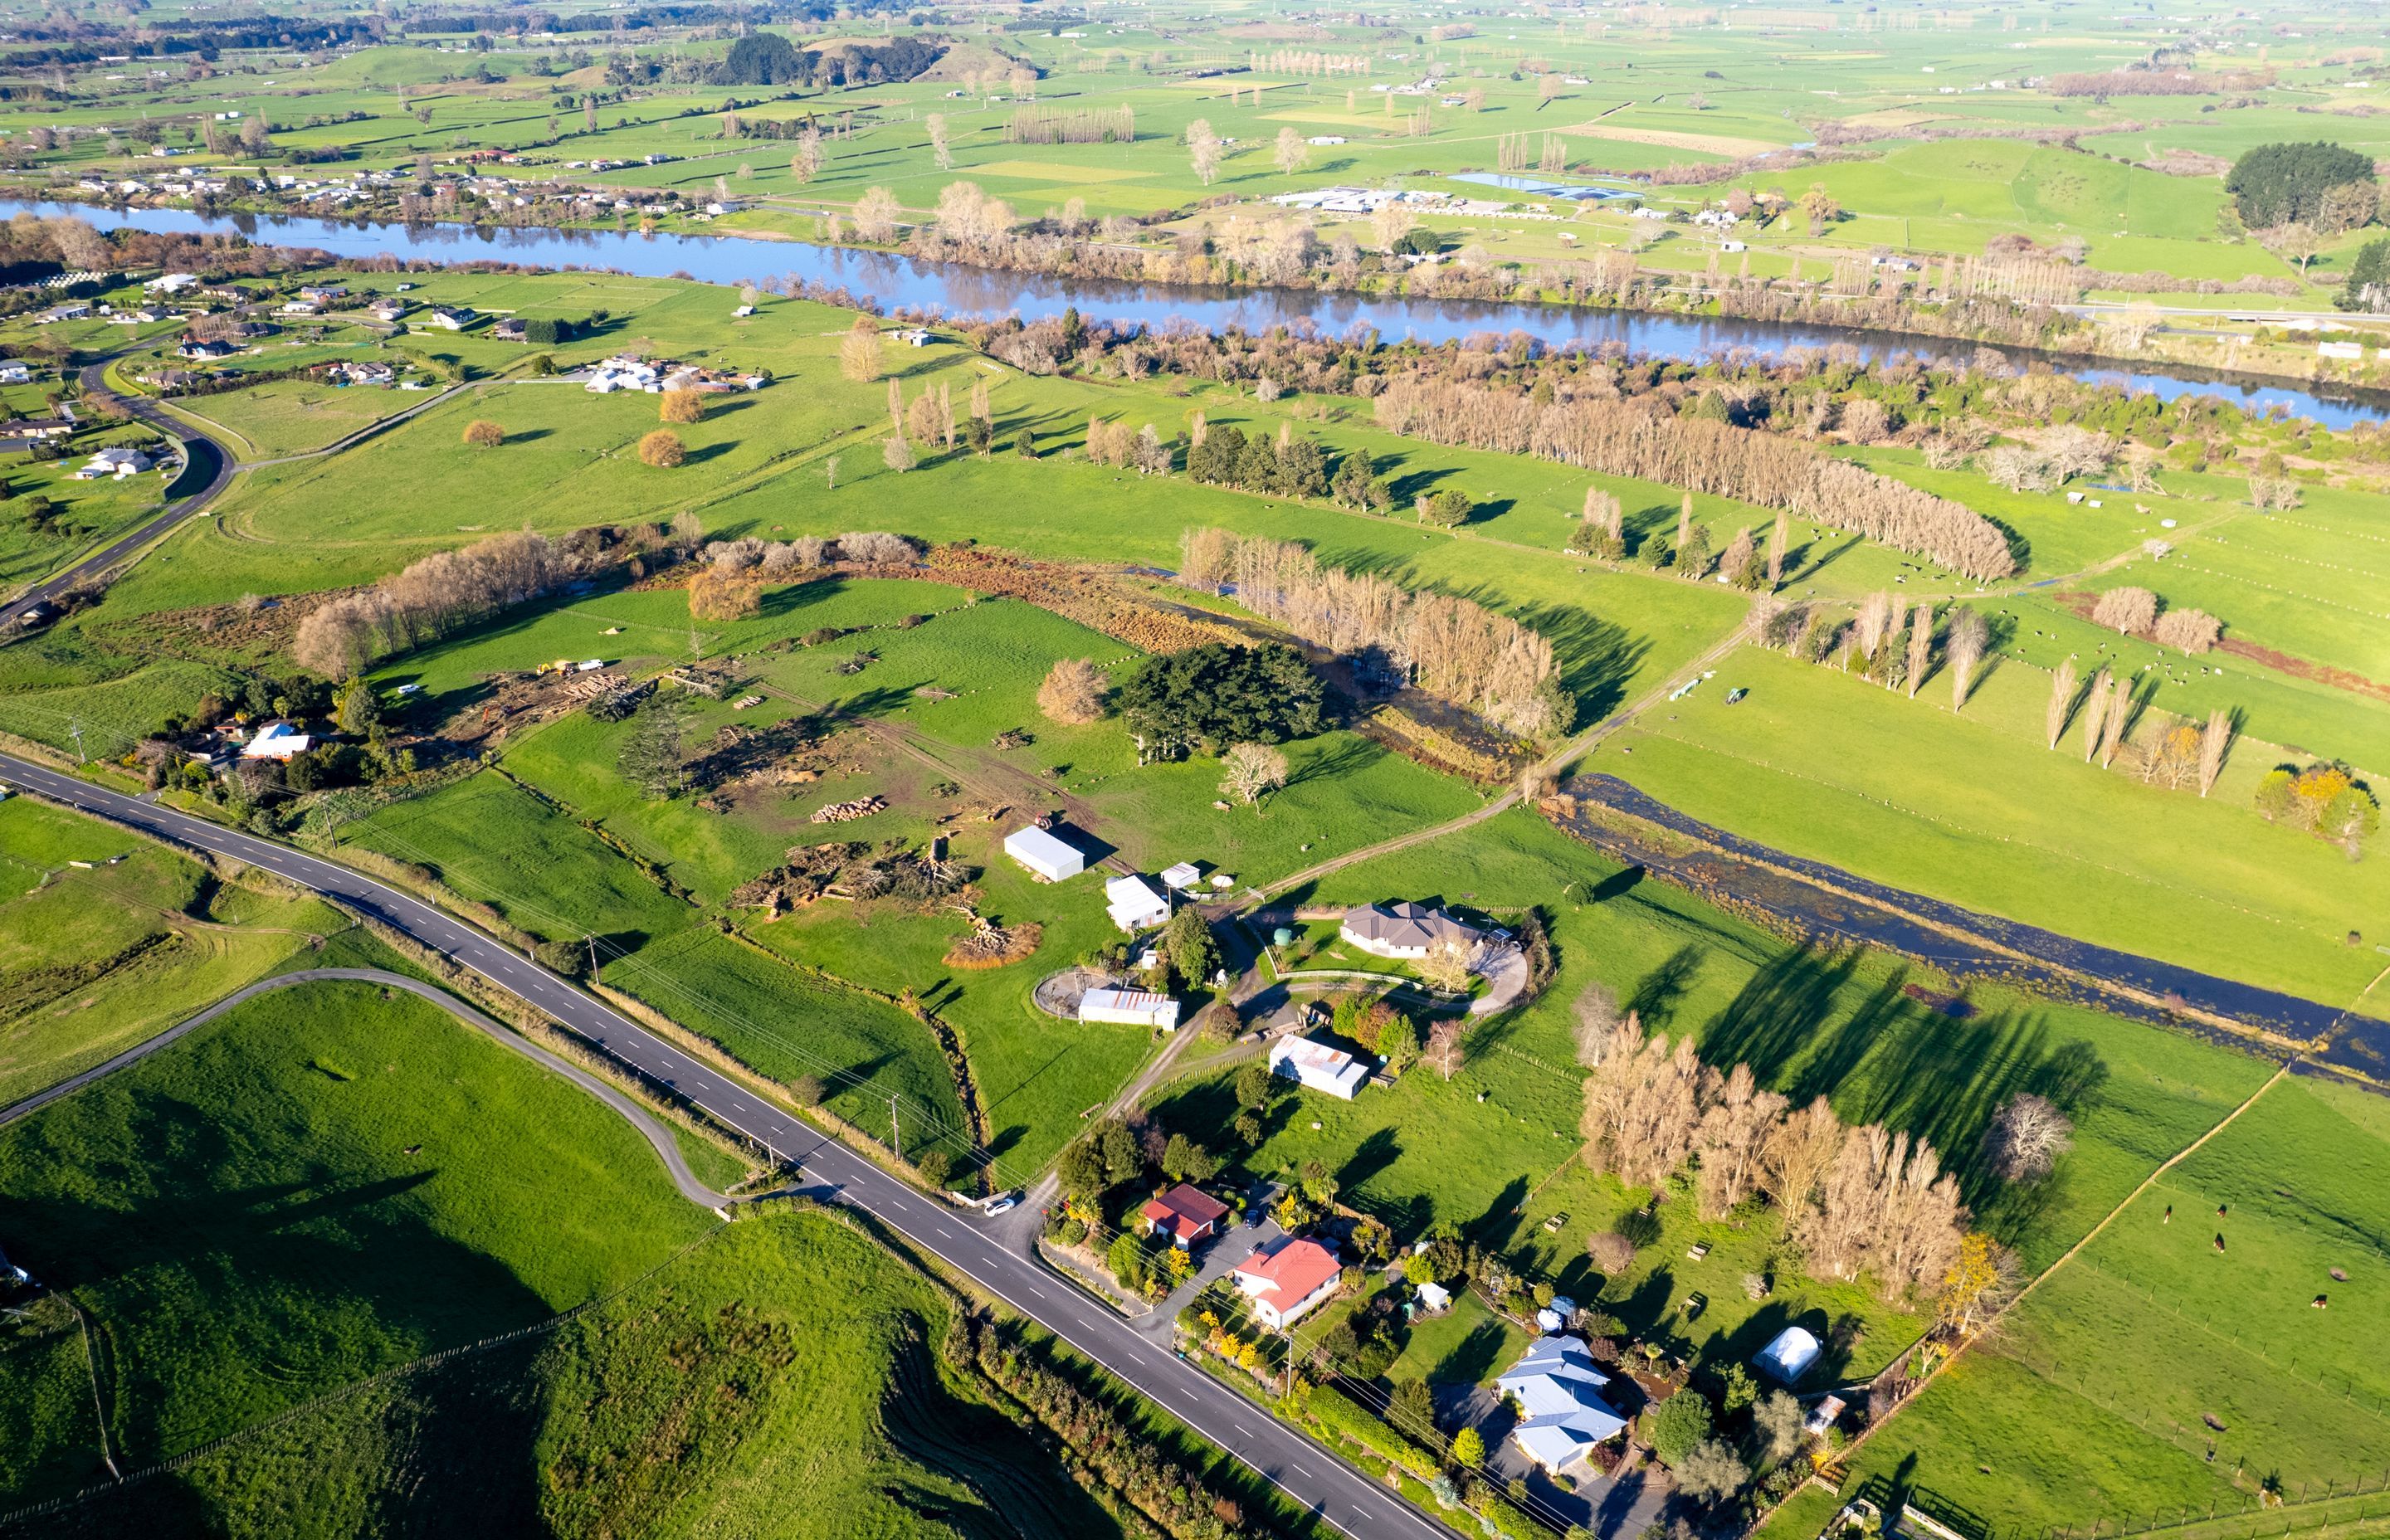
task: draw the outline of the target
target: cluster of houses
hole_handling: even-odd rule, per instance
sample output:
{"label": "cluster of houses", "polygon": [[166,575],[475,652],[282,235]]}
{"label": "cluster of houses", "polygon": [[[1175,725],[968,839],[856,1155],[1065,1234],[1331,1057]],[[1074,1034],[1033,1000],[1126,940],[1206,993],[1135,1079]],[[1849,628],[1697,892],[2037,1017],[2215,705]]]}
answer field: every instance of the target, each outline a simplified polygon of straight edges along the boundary
{"label": "cluster of houses", "polygon": [[[762,390],[769,379],[760,373],[708,369],[664,360],[646,360],[633,354],[621,354],[597,364],[583,387],[591,393],[607,394],[623,391],[660,393],[666,391],[713,393]],[[1072,868],[1072,874],[1084,867],[1084,858],[1078,858],[1079,864]]]}

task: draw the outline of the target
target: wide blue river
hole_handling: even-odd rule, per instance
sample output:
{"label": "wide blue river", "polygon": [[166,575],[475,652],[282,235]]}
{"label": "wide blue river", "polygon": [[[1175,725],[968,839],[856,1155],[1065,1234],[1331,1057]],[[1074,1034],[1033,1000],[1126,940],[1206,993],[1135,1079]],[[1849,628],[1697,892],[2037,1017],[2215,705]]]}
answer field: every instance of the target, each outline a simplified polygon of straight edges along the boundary
{"label": "wide blue river", "polygon": [[[494,260],[550,268],[583,267],[726,283],[815,279],[876,299],[883,307],[942,311],[945,315],[1035,318],[1073,306],[1091,318],[1262,331],[1278,325],[1314,327],[1330,335],[1365,326],[1385,340],[1438,342],[1484,331],[1524,330],[1553,347],[1618,342],[1636,354],[1701,361],[1739,350],[1763,354],[1840,343],[1872,362],[1902,354],[1968,357],[1972,344],[1844,328],[1677,316],[1506,302],[1442,301],[1277,289],[1206,289],[1021,274],[803,243],[742,237],[344,222],[312,218],[201,214],[172,209],[102,209],[75,204],[0,200],[0,206],[79,215],[104,228],[127,226],[158,232],[233,232],[267,243],[318,248],[344,257],[386,256],[439,263]],[[2390,415],[2390,400],[2365,392],[2316,389],[2170,365],[2125,367],[2088,358],[2037,355],[2055,370],[2166,399],[2211,393],[2256,413],[2274,407],[2338,430]]]}

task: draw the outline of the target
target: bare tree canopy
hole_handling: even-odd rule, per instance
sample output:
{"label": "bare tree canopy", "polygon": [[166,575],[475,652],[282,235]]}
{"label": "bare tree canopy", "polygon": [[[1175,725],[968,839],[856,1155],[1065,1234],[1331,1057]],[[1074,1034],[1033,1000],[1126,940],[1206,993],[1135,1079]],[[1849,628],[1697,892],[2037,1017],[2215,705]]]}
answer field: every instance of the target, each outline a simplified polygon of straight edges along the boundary
{"label": "bare tree canopy", "polygon": [[2056,1105],[2038,1094],[2024,1092],[2014,1095],[2000,1105],[1984,1133],[1982,1149],[1987,1167],[2006,1181],[2035,1182],[2049,1174],[2058,1160],[2073,1144],[2073,1123]]}

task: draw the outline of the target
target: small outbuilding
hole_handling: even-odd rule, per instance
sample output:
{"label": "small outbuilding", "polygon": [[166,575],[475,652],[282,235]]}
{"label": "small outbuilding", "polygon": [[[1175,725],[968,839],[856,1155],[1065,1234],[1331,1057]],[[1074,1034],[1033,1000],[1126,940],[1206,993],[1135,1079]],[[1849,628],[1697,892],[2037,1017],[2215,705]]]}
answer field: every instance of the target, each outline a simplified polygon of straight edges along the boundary
{"label": "small outbuilding", "polygon": [[1272,1046],[1268,1062],[1274,1073],[1296,1080],[1303,1086],[1350,1101],[1368,1077],[1369,1068],[1347,1053],[1307,1038],[1291,1035],[1279,1039]]}
{"label": "small outbuilding", "polygon": [[1085,853],[1047,831],[1032,825],[1007,836],[1004,846],[1006,853],[1038,878],[1057,882],[1078,874],[1086,868]]}
{"label": "small outbuilding", "polygon": [[1181,862],[1164,869],[1160,875],[1161,881],[1173,891],[1184,892],[1197,887],[1202,879],[1200,868],[1193,864]]}
{"label": "small outbuilding", "polygon": [[1796,1326],[1786,1328],[1753,1359],[1754,1367],[1784,1385],[1794,1385],[1822,1354],[1822,1344],[1810,1331]]}

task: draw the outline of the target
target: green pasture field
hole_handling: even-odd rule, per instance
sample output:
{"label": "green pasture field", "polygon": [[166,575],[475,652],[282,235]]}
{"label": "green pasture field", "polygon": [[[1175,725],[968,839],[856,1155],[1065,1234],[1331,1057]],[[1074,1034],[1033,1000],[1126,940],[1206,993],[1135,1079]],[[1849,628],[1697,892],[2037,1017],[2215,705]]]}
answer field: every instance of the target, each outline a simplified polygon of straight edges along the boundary
{"label": "green pasture field", "polygon": [[[429,1352],[534,1322],[626,1283],[705,1231],[708,1219],[675,1193],[643,1140],[613,1113],[425,1003],[365,985],[315,983],[249,1001],[197,1034],[0,1132],[12,1258],[76,1299],[97,1334],[109,1445],[120,1461],[153,1462]],[[0,1442],[0,1487],[27,1499],[71,1492],[95,1478],[99,1457],[89,1419],[41,1417]]]}
{"label": "green pasture field", "polygon": [[195,862],[92,819],[17,796],[0,806],[0,877],[9,895],[0,901],[0,989],[7,1003],[0,1022],[0,1106],[11,1104],[144,1040],[243,984],[311,956],[311,943],[349,929],[350,920],[312,897],[277,895],[220,881]]}
{"label": "green pasture field", "polygon": [[[1022,801],[1047,785],[1087,808],[1083,833],[1150,872],[1185,859],[1254,884],[1398,831],[1454,817],[1478,804],[1469,790],[1346,732],[1290,744],[1291,784],[1254,810],[1216,811],[1218,769],[1210,760],[1139,767],[1118,723],[1070,728],[1044,719],[1034,695],[1053,661],[1072,656],[1124,665],[1135,650],[1048,612],[1008,599],[977,600],[950,585],[893,580],[823,580],[769,591],[762,616],[718,629],[705,641],[809,705],[698,701],[687,741],[702,744],[725,723],[758,726],[819,707],[876,722],[902,736],[903,752],[844,730],[825,746],[834,766],[816,782],[738,791],[727,815],[643,796],[611,769],[627,727],[572,713],[508,747],[502,764],[715,905],[739,882],[779,863],[785,849],[834,837],[873,841],[950,834],[958,857],[980,869],[978,906],[1001,924],[1038,923],[1045,936],[1032,957],[992,973],[949,969],[941,958],[970,926],[957,915],[829,902],[752,930],[773,952],[889,994],[917,990],[961,1032],[1005,1166],[1039,1167],[1075,1130],[1079,1112],[1109,1096],[1150,1046],[1140,1032],[1051,1021],[1028,1001],[1034,982],[1114,939],[1094,876],[1055,889],[1033,881],[1000,852],[1000,837],[1046,803]],[[355,837],[385,853],[438,866],[470,894],[525,892],[517,872],[584,869],[588,878],[546,887],[579,901],[552,918],[504,906],[520,924],[553,936],[583,925],[618,935],[675,936],[696,918],[649,889],[621,857],[511,789],[485,776],[366,819]],[[453,710],[476,672],[609,644],[600,622],[623,627],[623,638],[679,639],[676,591],[597,596],[409,657],[381,677],[427,683],[429,716]],[[678,943],[641,955],[611,980],[693,1026],[680,1001],[780,1067],[733,1049],[780,1079],[825,1070],[795,1063],[752,1026],[774,1016],[718,1001],[725,977],[679,959]],[[811,825],[811,809],[876,793],[891,809],[853,825]],[[484,817],[537,833],[538,855],[469,835]],[[933,823],[957,800],[1014,809],[1002,822]],[[835,642],[778,652],[766,645],[828,626],[851,633]],[[840,675],[834,665],[867,648],[880,656],[860,674]],[[995,751],[989,739],[1015,727],[1032,731],[1027,747]],[[824,1043],[840,1069],[868,1056]],[[911,1041],[919,1030],[892,1020],[880,1031]],[[639,913],[597,900],[624,891]],[[841,1106],[865,1120],[868,1097]]]}
{"label": "green pasture field", "polygon": [[2174,607],[2203,609],[2227,621],[2227,635],[2350,670],[2377,682],[2390,674],[2390,511],[2378,494],[2325,487],[2306,488],[2301,507],[2262,513],[2242,505],[2214,509],[2219,517],[2177,540],[2177,553],[2159,562],[2139,558],[2113,573],[2101,587],[2128,584],[2150,587]]}
{"label": "green pasture field", "polygon": [[[2333,1003],[2351,1000],[2379,969],[2347,936],[2371,930],[2385,901],[2384,867],[2259,818],[2249,804],[2256,781],[2278,759],[2260,744],[2241,744],[2211,797],[2167,790],[2084,763],[2079,724],[2052,753],[2039,738],[2048,679],[2035,670],[2002,666],[1983,681],[1963,717],[1947,720],[1948,685],[1934,679],[1915,700],[1769,651],[1748,647],[1730,656],[1712,687],[1644,717],[1587,762],[1701,819],[1895,886],[1930,887],[1940,896],[2089,941]],[[1741,687],[1751,696],[1728,707],[1726,691]],[[1943,721],[1937,732],[1920,731],[1930,712]]]}
{"label": "green pasture field", "polygon": [[[1587,1174],[1575,1158],[1582,1081],[1572,1040],[1571,1002],[1597,980],[1655,1031],[1693,1033],[1713,1063],[1751,1062],[1760,1080],[1799,1100],[1826,1094],[1847,1121],[1905,1128],[1944,1151],[1985,1226],[2035,1266],[2047,1264],[2161,1161],[2211,1126],[2265,1079],[2262,1062],[2198,1041],[2083,1009],[1975,988],[1963,1020],[1930,1008],[1906,991],[1946,987],[1927,970],[1875,956],[1780,941],[1677,891],[1636,879],[1529,814],[1514,811],[1460,834],[1348,868],[1295,894],[1299,902],[1341,905],[1404,897],[1506,910],[1536,904],[1552,928],[1561,976],[1533,1006],[1474,1032],[1467,1062],[1449,1083],[1430,1067],[1415,1067],[1392,1087],[1369,1087],[1350,1104],[1291,1093],[1246,1166],[1271,1174],[1318,1158],[1340,1179],[1343,1199],[1386,1218],[1407,1238],[1447,1219],[1510,1250],[1565,1292],[1585,1284],[1585,1236],[1628,1205],[1614,1182]],[[1993,1109],[2015,1091],[2035,1088],[2072,1103],[2079,1128],[2075,1149],[2052,1180],[2029,1192],[2001,1192],[1978,1170],[1977,1146]],[[1224,1075],[1166,1086],[1153,1105],[1167,1124],[1222,1149],[1234,1109]],[[1684,1248],[1698,1238],[1730,1256],[1727,1227],[1699,1226],[1664,1203],[1671,1238],[1644,1259],[1684,1274]],[[1713,1270],[1704,1334],[1749,1305],[1735,1267]],[[1855,1290],[1836,1310],[1881,1311],[1871,1294]],[[1557,1234],[1540,1228],[1554,1212],[1570,1215]],[[1660,1290],[1651,1312],[1678,1303]]]}
{"label": "green pasture field", "polygon": [[2272,1477],[2291,1499],[2376,1479],[2390,1441],[2390,1380],[2369,1351],[2390,1260],[2383,1243],[2382,1198],[2390,1160],[2390,1112],[2374,1095],[2334,1082],[2295,1077],[2273,1085],[2242,1117],[2136,1199],[2090,1246],[2021,1306],[2001,1339],[1961,1360],[1866,1448],[1859,1472],[1901,1470],[1921,1488],[2000,1521],[2000,1533],[2183,1506],[2237,1511]]}
{"label": "green pasture field", "polygon": [[176,402],[173,410],[208,427],[223,430],[244,458],[253,459],[314,452],[422,402],[426,393],[368,387],[338,387],[313,380],[276,380],[245,390]]}
{"label": "green pasture field", "polygon": [[815,982],[702,927],[699,911],[662,891],[621,854],[530,794],[486,773],[377,812],[342,831],[347,841],[430,870],[450,886],[545,939],[572,941],[598,936],[602,979],[722,1046],[761,1073],[785,1083],[810,1072],[832,1087],[832,1107],[867,1129],[886,1129],[888,1093],[902,1094],[948,1125],[961,1123],[950,1075],[925,1027],[866,996]]}

